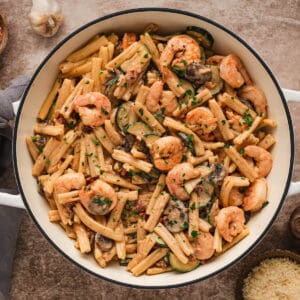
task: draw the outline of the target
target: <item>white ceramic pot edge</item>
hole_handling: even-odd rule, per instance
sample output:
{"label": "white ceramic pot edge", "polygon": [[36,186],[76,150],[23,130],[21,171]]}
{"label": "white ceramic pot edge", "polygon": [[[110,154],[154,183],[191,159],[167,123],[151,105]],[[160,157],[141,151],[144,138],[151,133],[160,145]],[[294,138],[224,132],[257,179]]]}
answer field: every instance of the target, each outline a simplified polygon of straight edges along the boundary
{"label": "white ceramic pot edge", "polygon": [[[6,193],[0,193],[0,205],[8,206],[13,207],[25,209],[25,206],[23,201],[21,197],[21,195],[14,195]],[[297,91],[283,88],[282,90],[284,95],[287,102],[293,101],[296,102],[300,102],[300,91]],[[291,182],[290,185],[287,196],[291,196],[300,193],[300,181],[296,182]],[[19,106],[19,102],[14,102],[13,105],[14,111],[16,114]]]}

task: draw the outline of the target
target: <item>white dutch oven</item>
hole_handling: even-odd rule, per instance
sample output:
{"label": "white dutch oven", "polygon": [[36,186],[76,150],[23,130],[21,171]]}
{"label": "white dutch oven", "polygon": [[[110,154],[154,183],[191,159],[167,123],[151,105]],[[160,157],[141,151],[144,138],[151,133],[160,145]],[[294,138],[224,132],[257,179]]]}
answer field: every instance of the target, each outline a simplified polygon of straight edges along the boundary
{"label": "white dutch oven", "polygon": [[[294,157],[294,137],[292,123],[286,100],[300,100],[300,94],[296,92],[287,90],[281,90],[273,74],[256,52],[240,38],[219,24],[198,15],[182,11],[157,8],[143,8],[116,13],[98,19],[78,29],[57,45],[45,59],[36,71],[22,99],[16,119],[13,146],[14,167],[20,193],[16,196],[5,194],[0,194],[0,203],[12,206],[25,207],[40,230],[50,243],[62,254],[75,264],[89,272],[104,279],[129,286],[144,288],[159,288],[176,287],[204,279],[224,270],[250,252],[266,233],[277,215],[287,195],[291,195],[300,191],[300,183],[291,183]],[[159,25],[160,30],[166,33],[180,31],[191,25],[202,27],[209,31],[215,39],[214,47],[218,53],[235,53],[241,58],[254,81],[263,89],[267,97],[269,106],[269,116],[278,121],[278,126],[274,132],[277,143],[272,152],[274,158],[273,169],[268,177],[269,187],[269,205],[250,219],[248,224],[251,234],[231,249],[211,262],[200,267],[188,273],[178,274],[172,272],[153,276],[134,277],[122,267],[116,264],[103,269],[99,267],[91,255],[82,255],[73,245],[73,241],[68,238],[60,226],[48,221],[48,204],[37,191],[36,179],[31,176],[32,161],[27,151],[25,143],[25,136],[31,135],[37,113],[46,95],[51,88],[58,72],[57,66],[70,53],[85,43],[98,32],[141,32],[148,23],[155,23]]]}

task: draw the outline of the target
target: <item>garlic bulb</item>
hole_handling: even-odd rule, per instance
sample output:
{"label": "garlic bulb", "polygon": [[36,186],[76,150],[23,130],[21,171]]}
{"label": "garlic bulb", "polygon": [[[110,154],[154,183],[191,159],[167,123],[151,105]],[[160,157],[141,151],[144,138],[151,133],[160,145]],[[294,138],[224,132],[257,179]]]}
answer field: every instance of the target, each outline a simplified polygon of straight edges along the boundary
{"label": "garlic bulb", "polygon": [[37,33],[45,37],[50,37],[55,35],[63,21],[63,17],[60,12],[60,7],[56,0],[32,0],[32,7],[31,11],[29,15],[29,19],[33,30]]}

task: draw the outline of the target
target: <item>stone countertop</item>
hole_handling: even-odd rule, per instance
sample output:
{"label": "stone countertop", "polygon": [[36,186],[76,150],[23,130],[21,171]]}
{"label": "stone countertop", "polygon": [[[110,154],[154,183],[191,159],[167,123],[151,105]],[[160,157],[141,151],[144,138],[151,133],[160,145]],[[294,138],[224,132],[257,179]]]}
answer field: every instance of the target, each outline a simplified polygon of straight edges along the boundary
{"label": "stone countertop", "polygon": [[[0,0],[0,12],[7,15],[10,25],[10,37],[8,47],[0,59],[0,87],[4,88],[8,85],[10,80],[21,74],[31,74],[49,51],[63,38],[75,29],[87,22],[96,18],[119,10],[147,6],[165,7],[181,9],[194,12],[217,21],[238,34],[260,53],[272,70],[283,87],[300,90],[300,2],[296,0],[281,1],[277,0],[206,1],[188,0],[154,0],[149,4],[144,1],[123,1],[91,0],[87,1],[73,0],[61,1],[65,18],[64,25],[56,36],[50,39],[45,39],[34,34],[29,25],[27,17],[31,6],[31,0]],[[151,291],[128,288],[109,283],[92,276],[79,269],[62,257],[46,240],[40,233],[25,212],[22,220],[14,262],[13,274],[10,295],[12,299],[140,299],[154,299],[158,297],[165,299],[234,299],[235,282],[240,272],[252,257],[264,251],[276,248],[290,249],[291,245],[287,233],[287,222],[292,211],[299,203],[299,198],[295,196],[287,198],[281,211],[271,229],[260,244],[244,259],[226,271],[205,281],[177,289]],[[296,131],[296,155],[293,180],[300,180],[300,146],[300,131]],[[293,103],[289,104],[295,128],[300,127],[300,105]],[[0,187],[15,187],[11,168],[4,177],[0,179]]]}

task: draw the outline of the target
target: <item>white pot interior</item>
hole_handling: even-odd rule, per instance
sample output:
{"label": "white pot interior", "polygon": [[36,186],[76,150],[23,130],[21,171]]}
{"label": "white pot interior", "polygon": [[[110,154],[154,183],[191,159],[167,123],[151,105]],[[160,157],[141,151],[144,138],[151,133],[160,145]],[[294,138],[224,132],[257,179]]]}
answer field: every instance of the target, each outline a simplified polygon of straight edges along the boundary
{"label": "white pot interior", "polygon": [[[137,286],[150,287],[159,287],[179,285],[206,277],[226,267],[247,251],[259,238],[269,225],[279,206],[287,184],[291,158],[291,143],[287,115],[275,84],[266,70],[252,53],[241,43],[227,32],[206,21],[178,13],[162,11],[141,11],[115,16],[95,23],[82,30],[68,40],[52,54],[37,74],[28,92],[20,112],[19,122],[17,127],[16,164],[22,189],[31,212],[37,222],[44,232],[55,245],[59,249],[78,264],[94,273],[114,281]],[[269,116],[277,120],[278,126],[274,133],[277,143],[272,152],[274,159],[273,169],[268,177],[269,187],[269,205],[253,217],[248,224],[251,231],[250,235],[234,247],[211,262],[198,268],[191,272],[182,274],[169,273],[153,276],[134,277],[122,267],[117,264],[103,269],[99,267],[91,255],[82,255],[78,250],[74,248],[73,241],[69,239],[59,225],[48,222],[48,212],[49,208],[47,202],[37,191],[36,179],[31,176],[32,161],[26,149],[25,140],[25,135],[31,135],[37,113],[52,85],[58,73],[58,64],[71,52],[79,47],[96,34],[100,32],[122,32],[129,31],[141,32],[148,23],[157,23],[161,31],[168,33],[183,30],[189,25],[199,26],[208,30],[213,36],[215,40],[214,48],[223,54],[234,52],[241,58],[254,81],[263,89],[267,97],[269,105]]]}

